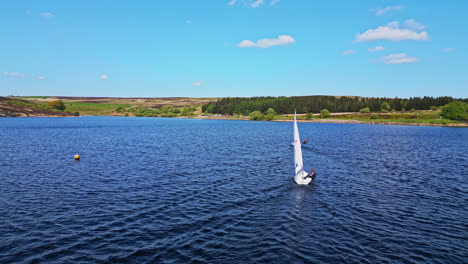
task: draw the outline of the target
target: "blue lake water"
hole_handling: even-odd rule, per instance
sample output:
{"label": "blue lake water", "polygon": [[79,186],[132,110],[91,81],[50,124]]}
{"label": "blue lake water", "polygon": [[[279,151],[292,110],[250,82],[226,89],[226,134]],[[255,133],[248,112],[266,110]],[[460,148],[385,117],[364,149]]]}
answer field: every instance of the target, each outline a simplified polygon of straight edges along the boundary
{"label": "blue lake water", "polygon": [[[462,263],[468,261],[468,129],[433,127],[299,123],[300,137],[310,139],[303,149],[305,169],[315,168],[318,175],[313,185],[299,187],[293,182],[294,170],[293,150],[290,145],[293,135],[292,123],[115,117],[82,117],[78,118],[0,118],[0,263],[72,263],[76,262],[192,263]],[[81,161],[74,162],[74,154],[81,154]]]}

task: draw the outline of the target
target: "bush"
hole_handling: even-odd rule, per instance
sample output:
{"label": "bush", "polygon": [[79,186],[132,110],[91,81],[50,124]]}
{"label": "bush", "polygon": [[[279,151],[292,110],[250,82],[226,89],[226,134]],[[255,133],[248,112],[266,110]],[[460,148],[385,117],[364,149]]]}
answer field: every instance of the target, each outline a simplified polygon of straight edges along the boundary
{"label": "bush", "polygon": [[158,116],[161,117],[167,117],[167,114],[166,113],[162,113]]}
{"label": "bush", "polygon": [[306,116],[307,121],[308,120],[313,119],[313,113],[307,113]]}
{"label": "bush", "polygon": [[320,111],[320,118],[327,118],[331,116],[330,112],[326,109],[324,109]]}
{"label": "bush", "polygon": [[181,116],[186,116],[191,115],[193,114],[193,110],[192,112],[191,109],[184,108],[181,112]]}
{"label": "bush", "polygon": [[366,113],[370,113],[370,111],[369,107],[365,107],[365,108],[360,109],[360,113],[364,113],[362,114]]}
{"label": "bush", "polygon": [[435,106],[431,106],[429,109],[433,111],[437,110],[437,107]]}
{"label": "bush", "polygon": [[172,117],[177,117],[177,114],[172,112],[168,112],[167,115],[167,117],[174,118]]}
{"label": "bush", "polygon": [[60,110],[62,111],[66,109],[66,107],[62,100],[55,100],[57,101],[52,101],[47,103],[47,107],[48,106],[54,109]]}
{"label": "bush", "polygon": [[182,113],[180,112],[182,111],[178,108],[173,108],[169,110],[171,111],[169,112],[172,112],[176,114]]}
{"label": "bush", "polygon": [[370,119],[377,119],[378,117],[378,115],[374,114],[370,116]]}
{"label": "bush", "polygon": [[275,115],[273,114],[268,114],[265,116],[265,120],[268,121],[272,121],[274,119]]}
{"label": "bush", "polygon": [[277,114],[273,108],[269,108],[266,112],[267,115],[271,114],[276,115]]}
{"label": "bush", "polygon": [[441,116],[448,119],[455,120],[468,120],[468,103],[466,103],[458,101],[454,101],[442,107],[442,111]]}
{"label": "bush", "polygon": [[252,111],[254,112],[250,113],[250,120],[258,120],[256,121],[263,120],[265,118],[263,114],[259,111]]}
{"label": "bush", "polygon": [[74,112],[74,116],[80,116],[80,113],[78,112]]}

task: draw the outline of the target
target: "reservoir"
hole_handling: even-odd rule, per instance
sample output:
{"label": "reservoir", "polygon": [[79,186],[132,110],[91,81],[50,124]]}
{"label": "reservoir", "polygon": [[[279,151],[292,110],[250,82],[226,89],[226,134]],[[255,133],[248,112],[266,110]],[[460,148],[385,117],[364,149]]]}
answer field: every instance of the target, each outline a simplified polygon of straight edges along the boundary
{"label": "reservoir", "polygon": [[[350,124],[298,123],[301,137],[309,140],[303,147],[304,166],[309,171],[313,168],[318,172],[315,182],[307,187],[294,184],[293,126],[288,122],[267,122],[121,117],[81,117],[77,118],[0,118],[0,263],[7,263],[120,263],[419,263],[462,263],[468,260],[468,129],[459,128]],[[75,153],[80,155],[80,161],[73,160]]]}

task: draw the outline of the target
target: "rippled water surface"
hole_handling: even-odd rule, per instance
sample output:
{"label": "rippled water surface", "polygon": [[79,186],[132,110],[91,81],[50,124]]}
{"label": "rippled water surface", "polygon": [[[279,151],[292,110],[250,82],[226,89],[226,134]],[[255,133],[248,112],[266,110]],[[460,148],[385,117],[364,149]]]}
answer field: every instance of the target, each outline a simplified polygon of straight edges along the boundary
{"label": "rippled water surface", "polygon": [[[82,117],[78,118],[0,118],[0,263],[18,262],[67,263],[76,262],[197,263],[462,263],[468,261],[468,129],[429,127],[299,123],[301,137],[310,139],[303,149],[305,168],[315,168],[318,173],[315,183],[308,186],[296,186],[293,181],[292,123],[105,117]],[[81,154],[81,162],[73,161],[74,154]]]}

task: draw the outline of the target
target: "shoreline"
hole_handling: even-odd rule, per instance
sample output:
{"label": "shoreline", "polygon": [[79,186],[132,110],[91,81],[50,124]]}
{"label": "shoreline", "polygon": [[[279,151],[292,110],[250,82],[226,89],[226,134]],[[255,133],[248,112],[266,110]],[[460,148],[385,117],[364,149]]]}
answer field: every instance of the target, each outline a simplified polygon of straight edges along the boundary
{"label": "shoreline", "polygon": [[[418,123],[400,122],[368,121],[351,120],[341,119],[312,119],[310,120],[297,120],[297,122],[308,123],[335,123],[339,124],[343,123],[356,124],[366,124],[389,125],[395,125],[418,126],[426,126],[447,127],[453,127],[468,128],[468,123],[452,123],[446,124],[424,123]],[[254,121],[246,118],[235,118],[213,117],[178,117],[181,118],[195,119],[218,120],[235,120]],[[262,121],[265,122],[293,122],[293,120],[282,119],[280,120]]]}
{"label": "shoreline", "polygon": [[[396,122],[388,121],[390,122],[380,121],[363,121],[357,120],[335,119],[312,119],[310,120],[297,120],[298,123],[320,123],[343,124],[363,124],[386,125],[391,125],[414,126],[422,126],[445,127],[468,128],[468,123],[450,123],[446,124],[428,123],[418,123],[400,122]],[[237,118],[215,117],[205,117],[207,116],[199,117],[187,117],[173,117],[175,118],[188,119],[211,120],[229,120],[234,121],[238,120],[247,121],[254,121],[247,118]],[[71,116],[49,115],[27,116],[23,115],[21,116],[2,116],[5,117],[19,117],[23,118],[32,117],[81,117],[79,116]],[[262,122],[293,122],[293,120],[283,119],[278,120],[274,120],[268,121],[262,120]],[[125,117],[122,115],[82,115],[85,116],[96,116],[119,117]],[[151,117],[154,118],[169,118],[167,117]],[[253,122],[259,122],[258,120]],[[136,117],[134,116],[128,116],[131,117]]]}

